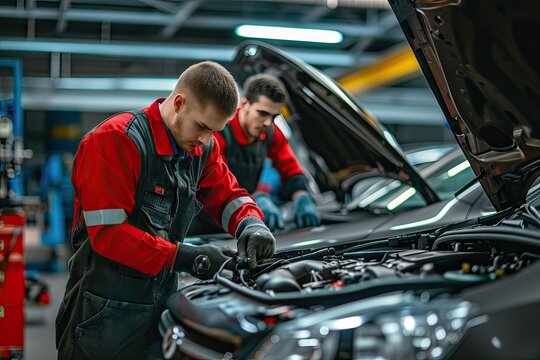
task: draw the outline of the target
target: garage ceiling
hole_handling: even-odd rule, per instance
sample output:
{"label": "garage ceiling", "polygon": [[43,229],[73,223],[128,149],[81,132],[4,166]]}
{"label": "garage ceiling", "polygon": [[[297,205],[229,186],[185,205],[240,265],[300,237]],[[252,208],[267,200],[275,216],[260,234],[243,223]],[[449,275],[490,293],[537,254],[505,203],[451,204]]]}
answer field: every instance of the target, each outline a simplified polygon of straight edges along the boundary
{"label": "garage ceiling", "polygon": [[[404,46],[405,41],[396,19],[385,0],[277,0],[273,1],[199,0],[2,0],[0,4],[0,19],[2,26],[0,37],[0,57],[13,57],[23,59],[23,107],[28,110],[118,111],[130,107],[143,106],[156,97],[166,95],[175,79],[187,66],[204,59],[219,61],[234,72],[231,62],[235,47],[245,40],[234,33],[235,27],[242,24],[285,26],[337,30],[345,36],[341,44],[318,44],[314,43],[264,40],[320,68],[336,78],[377,63]],[[388,96],[379,107],[386,109],[382,120],[400,121],[395,114],[403,115],[403,109],[397,109],[388,115]],[[421,80],[416,93],[422,104],[433,99]],[[435,104],[425,117],[440,122],[441,115]],[[399,100],[406,89],[398,89],[391,92]],[[381,99],[375,95],[372,99],[377,107]],[[414,101],[409,103],[415,112]]]}
{"label": "garage ceiling", "polygon": [[109,1],[77,0],[6,0],[0,8],[3,29],[0,50],[28,60],[25,69],[25,76],[38,76],[57,75],[47,60],[53,54],[70,54],[70,59],[51,59],[60,63],[62,75],[77,76],[164,76],[175,74],[185,64],[208,58],[224,62],[231,60],[233,49],[243,40],[233,33],[236,26],[242,24],[288,26],[337,30],[344,34],[344,42],[334,45],[278,41],[269,41],[319,67],[332,69],[336,74],[343,70],[374,61],[379,53],[404,41],[394,16],[385,1],[331,1],[240,1],[192,0],[188,1],[154,0],[117,0]]}

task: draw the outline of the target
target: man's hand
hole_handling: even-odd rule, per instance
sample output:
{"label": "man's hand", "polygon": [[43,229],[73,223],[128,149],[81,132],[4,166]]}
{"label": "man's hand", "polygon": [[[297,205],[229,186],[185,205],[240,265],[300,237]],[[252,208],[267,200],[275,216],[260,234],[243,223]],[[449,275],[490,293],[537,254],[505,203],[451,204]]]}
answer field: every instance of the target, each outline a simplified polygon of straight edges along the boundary
{"label": "man's hand", "polygon": [[[223,248],[213,245],[202,245],[196,246],[188,244],[180,244],[175,263],[174,270],[187,272],[196,277],[204,280],[211,279],[220,268],[224,262],[232,258],[237,252],[229,248]],[[230,261],[232,267],[233,266],[232,261]]]}
{"label": "man's hand", "polygon": [[297,228],[318,226],[321,224],[321,220],[319,212],[316,207],[310,195],[306,193],[302,193],[294,198],[293,210],[295,221]]}
{"label": "man's hand", "polygon": [[282,214],[280,210],[273,202],[270,198],[268,194],[262,193],[256,193],[254,196],[256,200],[258,206],[264,214],[264,223],[268,226],[269,230],[273,232],[277,229],[284,229],[284,219]]}
{"label": "man's hand", "polygon": [[255,269],[258,260],[271,257],[274,253],[276,244],[275,239],[272,234],[262,223],[258,224],[247,225],[238,238],[238,242],[237,246],[238,250],[238,256],[241,257],[247,258],[250,269]]}

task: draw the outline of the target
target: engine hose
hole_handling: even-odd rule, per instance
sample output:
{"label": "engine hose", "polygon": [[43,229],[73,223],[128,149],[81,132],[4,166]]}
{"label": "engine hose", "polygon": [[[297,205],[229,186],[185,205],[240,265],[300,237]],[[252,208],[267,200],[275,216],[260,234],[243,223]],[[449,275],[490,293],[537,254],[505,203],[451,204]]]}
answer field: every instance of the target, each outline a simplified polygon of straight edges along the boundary
{"label": "engine hose", "polygon": [[446,279],[442,276],[432,276],[425,278],[375,279],[365,283],[352,284],[342,289],[337,293],[334,291],[322,290],[312,294],[308,297],[302,292],[297,292],[279,293],[271,295],[263,292],[239,285],[225,278],[218,275],[217,280],[218,283],[242,296],[267,305],[282,305],[286,304],[302,306],[304,307],[323,304],[339,304],[348,301],[352,301],[396,291],[419,291],[433,289],[437,289],[460,290],[477,284],[472,282],[458,280]]}
{"label": "engine hose", "polygon": [[300,286],[310,281],[313,273],[319,273],[323,270],[324,266],[321,262],[312,260],[303,260],[280,268],[269,273],[264,274],[259,277],[256,282],[258,289],[262,291],[284,292],[291,291],[300,291],[302,287]]}
{"label": "engine hose", "polygon": [[480,228],[466,229],[450,231],[440,236],[434,243],[431,250],[437,249],[440,244],[454,241],[455,242],[462,242],[472,240],[478,240],[495,241],[511,243],[512,242],[534,247],[540,247],[540,242],[537,236],[533,235],[530,230],[511,228],[483,227]]}

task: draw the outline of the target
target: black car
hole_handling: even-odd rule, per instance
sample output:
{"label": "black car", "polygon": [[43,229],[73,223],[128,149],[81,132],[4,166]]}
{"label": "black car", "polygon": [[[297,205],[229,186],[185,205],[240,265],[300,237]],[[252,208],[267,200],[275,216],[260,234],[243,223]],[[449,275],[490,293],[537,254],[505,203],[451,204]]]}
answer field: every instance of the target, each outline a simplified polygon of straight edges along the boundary
{"label": "black car", "polygon": [[[334,242],[330,232],[323,235],[308,230],[312,243],[296,248],[281,249],[273,258],[260,263],[256,271],[248,272],[242,259],[234,259],[237,269],[232,273],[223,270],[212,280],[187,286],[171,297],[162,316],[163,351],[166,358],[229,359],[540,359],[540,344],[537,339],[540,310],[539,264],[540,249],[540,135],[537,52],[538,48],[529,38],[539,24],[540,4],[531,1],[469,0],[428,1],[390,0],[392,7],[466,157],[477,176],[476,187],[484,189],[496,211],[488,216],[473,217],[432,230],[413,223],[386,224],[386,232],[399,231],[399,235],[382,235],[368,239],[371,223],[357,227],[362,236]],[[405,164],[401,173],[397,162],[379,163],[384,169],[414,186],[421,180]],[[313,96],[313,112],[325,108],[344,124],[350,109],[337,102],[329,108]],[[323,87],[307,78],[306,93],[324,95],[335,83]],[[255,57],[265,47],[259,43],[242,47],[239,52]],[[329,159],[323,157],[325,139],[317,138],[313,148],[328,166]],[[346,156],[341,164],[331,162],[328,171],[339,181],[342,174],[332,172],[352,160]],[[434,204],[437,196],[428,190],[419,191]],[[356,155],[373,165],[370,152]],[[341,133],[344,142],[342,152],[352,145]],[[390,218],[391,222],[408,211]],[[426,216],[437,217],[431,210]],[[265,71],[264,61],[258,71]]]}

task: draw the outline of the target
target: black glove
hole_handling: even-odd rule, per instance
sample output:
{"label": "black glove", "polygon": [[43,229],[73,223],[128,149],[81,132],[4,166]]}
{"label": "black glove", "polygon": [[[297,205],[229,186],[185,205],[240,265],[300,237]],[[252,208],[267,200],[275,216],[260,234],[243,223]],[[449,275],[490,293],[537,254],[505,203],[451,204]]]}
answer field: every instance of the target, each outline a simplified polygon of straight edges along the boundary
{"label": "black glove", "polygon": [[256,268],[256,264],[258,260],[272,257],[275,251],[276,242],[274,237],[267,227],[263,226],[262,222],[249,225],[245,227],[238,238],[237,249],[238,247],[238,256],[246,258],[247,256],[249,266],[252,270]]}
{"label": "black glove", "polygon": [[[223,248],[213,245],[202,245],[196,246],[188,244],[180,244],[179,247],[174,266],[174,270],[187,272],[196,277],[204,280],[211,279],[216,272],[220,269],[224,262],[232,258],[237,252],[229,248]],[[232,259],[229,263],[234,266]]]}
{"label": "black glove", "polygon": [[281,230],[284,229],[284,219],[279,207],[275,205],[268,194],[262,193],[256,193],[254,196],[258,207],[261,209],[264,215],[264,222],[272,232],[277,229]]}

